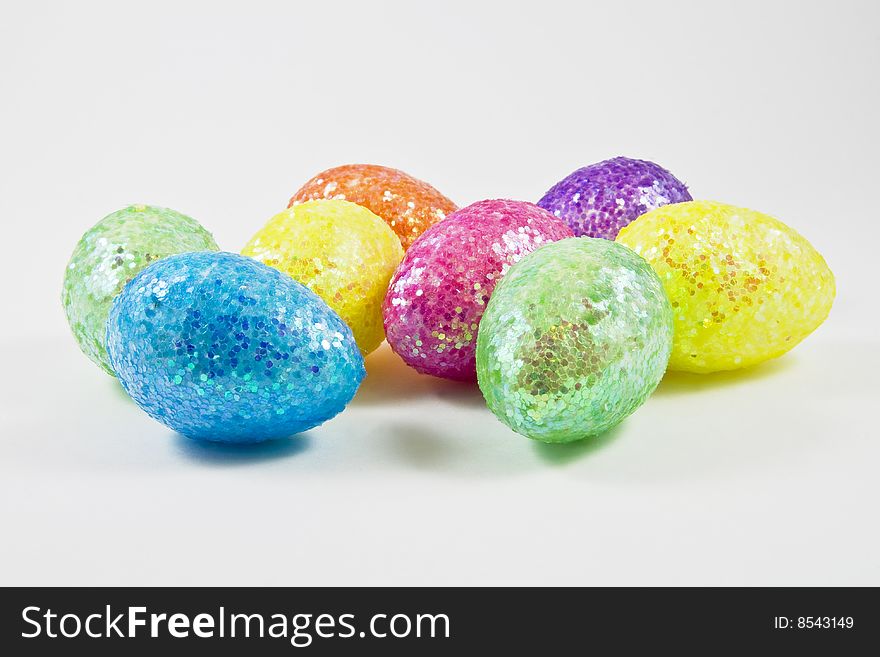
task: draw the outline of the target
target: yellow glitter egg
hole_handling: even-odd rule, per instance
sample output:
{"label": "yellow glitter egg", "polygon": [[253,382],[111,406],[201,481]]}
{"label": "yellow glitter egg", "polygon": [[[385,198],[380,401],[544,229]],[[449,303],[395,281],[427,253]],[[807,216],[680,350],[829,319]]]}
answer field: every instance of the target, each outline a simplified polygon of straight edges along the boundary
{"label": "yellow glitter egg", "polygon": [[804,237],[775,218],[756,211],[711,201],[693,201],[664,206],[648,212],[621,230],[616,239],[646,259],[658,274],[670,299],[674,317],[674,342],[668,369],[702,373],[746,367],[780,356],[790,350],[820,325],[829,314],[835,295],[834,277],[823,258]]}
{"label": "yellow glitter egg", "polygon": [[366,208],[344,200],[315,200],[293,206],[271,218],[248,242],[241,253],[286,273],[318,294],[351,328],[358,346],[364,356],[374,350],[384,339],[382,304],[391,276],[402,258],[403,252],[399,239],[383,220]]}

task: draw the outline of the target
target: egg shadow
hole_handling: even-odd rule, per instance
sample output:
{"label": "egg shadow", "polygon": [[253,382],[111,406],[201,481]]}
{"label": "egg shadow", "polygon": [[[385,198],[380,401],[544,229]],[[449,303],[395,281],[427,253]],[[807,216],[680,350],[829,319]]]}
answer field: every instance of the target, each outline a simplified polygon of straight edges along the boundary
{"label": "egg shadow", "polygon": [[456,466],[457,462],[464,456],[456,443],[434,429],[415,423],[393,424],[384,432],[388,439],[390,447],[396,458],[410,466],[420,469],[438,469],[447,470]]}
{"label": "egg shadow", "polygon": [[351,404],[358,406],[373,406],[394,405],[407,400],[428,397],[436,397],[457,405],[480,406],[485,404],[476,382],[453,381],[419,373],[407,365],[403,361],[387,344],[383,344],[366,358],[365,363],[367,374]]}
{"label": "egg shadow", "polygon": [[516,442],[516,437],[491,435],[484,432],[481,436],[453,433],[411,422],[392,423],[383,431],[385,448],[390,460],[400,465],[422,472],[436,475],[480,481],[520,476],[541,466],[540,461],[520,442]]}
{"label": "egg shadow", "polygon": [[605,449],[619,438],[624,432],[624,422],[598,435],[567,443],[548,443],[535,441],[534,450],[545,463],[552,465],[563,465],[588,458],[588,457]]}
{"label": "egg shadow", "polygon": [[306,451],[311,447],[311,439],[305,434],[298,434],[290,437],[270,440],[254,443],[229,443],[195,440],[176,433],[173,436],[175,450],[184,457],[200,464],[214,466],[234,466],[259,463],[291,457]]}
{"label": "egg shadow", "polygon": [[132,399],[122,385],[118,378],[108,374],[108,379],[107,384],[112,393],[116,398],[124,400],[129,403],[133,403]]}
{"label": "egg shadow", "polygon": [[419,397],[427,394],[430,387],[429,377],[418,373],[404,364],[402,360],[391,350],[387,343],[383,344],[365,359],[367,375],[361,384],[353,401],[352,405],[382,405]]}
{"label": "egg shadow", "polygon": [[403,465],[423,471],[472,479],[513,477],[552,465],[563,465],[587,459],[614,441],[621,431],[616,428],[598,437],[567,444],[550,445],[530,440],[511,431],[499,423],[495,429],[488,427],[476,428],[473,434],[447,432],[437,427],[431,427],[413,422],[392,423],[383,432],[384,443],[391,459]]}
{"label": "egg shadow", "polygon": [[457,381],[437,379],[434,384],[433,389],[434,396],[454,404],[462,406],[477,407],[477,408],[487,406],[485,400],[476,382]]}
{"label": "egg shadow", "polygon": [[659,396],[670,396],[694,393],[707,390],[751,383],[779,374],[793,368],[797,365],[797,360],[791,354],[746,368],[701,374],[681,371],[667,371],[658,387],[653,394]]}

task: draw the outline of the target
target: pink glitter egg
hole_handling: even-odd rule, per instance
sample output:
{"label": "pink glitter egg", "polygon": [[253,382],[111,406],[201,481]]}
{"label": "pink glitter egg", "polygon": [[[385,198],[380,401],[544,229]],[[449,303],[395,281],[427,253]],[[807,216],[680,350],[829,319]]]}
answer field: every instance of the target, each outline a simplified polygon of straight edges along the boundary
{"label": "pink glitter egg", "polygon": [[475,345],[479,323],[494,287],[511,265],[544,244],[573,236],[571,229],[563,222],[545,210],[527,202],[507,200],[484,200],[457,211],[427,230],[410,246],[392,278],[383,306],[384,327],[389,345],[409,365],[420,372],[440,377],[459,380],[476,380]]}

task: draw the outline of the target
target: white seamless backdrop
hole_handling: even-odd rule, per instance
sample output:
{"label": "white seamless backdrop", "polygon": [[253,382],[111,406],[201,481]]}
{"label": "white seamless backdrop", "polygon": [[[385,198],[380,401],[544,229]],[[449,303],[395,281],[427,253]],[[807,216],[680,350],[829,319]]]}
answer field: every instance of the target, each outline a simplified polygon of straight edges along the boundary
{"label": "white seamless backdrop", "polygon": [[[0,400],[0,584],[879,584],[876,465],[880,454],[873,412],[878,396],[877,211],[880,87],[880,5],[870,0],[702,2],[157,2],[4,3],[0,9],[0,202],[3,288]],[[332,165],[365,161],[398,167],[430,182],[461,205],[493,196],[535,200],[553,183],[579,166],[617,155],[653,159],[687,181],[694,195],[770,212],[799,230],[824,254],[837,277],[838,299],[827,324],[785,358],[748,372],[699,378],[670,374],[646,405],[606,437],[567,447],[545,447],[511,433],[486,410],[476,388],[419,377],[384,347],[367,360],[369,376],[348,411],[305,436],[245,450],[199,445],[175,435],[140,412],[111,380],[78,353],[58,301],[64,267],[80,233],[111,211],[138,201],[172,207],[195,217],[212,231],[223,249],[234,251],[310,176]]]}

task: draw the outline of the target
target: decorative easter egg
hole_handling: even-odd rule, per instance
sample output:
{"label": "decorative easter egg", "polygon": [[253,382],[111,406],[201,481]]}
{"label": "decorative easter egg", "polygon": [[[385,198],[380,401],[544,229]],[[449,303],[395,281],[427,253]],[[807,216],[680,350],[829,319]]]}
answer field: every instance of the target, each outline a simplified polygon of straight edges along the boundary
{"label": "decorative easter egg", "polygon": [[382,305],[389,281],[403,255],[399,240],[385,222],[365,207],[341,200],[315,200],[291,207],[270,219],[264,227],[253,236],[241,253],[254,258],[287,274],[319,295],[350,327],[362,354],[367,355],[384,340]]}
{"label": "decorative easter egg", "polygon": [[829,314],[835,294],[834,277],[822,257],[804,237],[778,220],[756,211],[710,201],[694,201],[658,208],[644,215],[621,231],[617,240],[645,258],[660,276],[673,306],[675,322],[675,339],[669,369],[702,373],[746,367],[779,356],[792,348],[819,326]]}
{"label": "decorative easter egg", "polygon": [[69,324],[82,351],[93,361],[109,373],[113,374],[107,356],[105,345],[106,322],[113,299],[120,293],[126,283],[153,261],[170,255],[190,251],[217,251],[218,247],[210,233],[192,218],[170,209],[144,205],[133,205],[108,215],[85,233],[76,246],[67,266],[63,283],[62,302]]}
{"label": "decorative easter egg", "polygon": [[303,185],[290,200],[289,206],[315,199],[342,199],[364,206],[386,221],[398,236],[404,249],[408,248],[416,238],[432,225],[440,221],[458,208],[455,204],[430,185],[399,170],[383,166],[364,164],[350,164],[329,169],[318,174]]}
{"label": "decorative easter egg", "polygon": [[668,204],[690,201],[691,197],[685,185],[668,171],[653,162],[622,157],[618,157],[578,169],[552,187],[537,204],[566,222],[577,236],[597,237],[613,240],[620,229],[648,211]]}
{"label": "decorative easter egg", "polygon": [[209,441],[247,443],[293,435],[318,425],[339,413],[354,395],[365,373],[363,360],[348,326],[318,296],[285,274],[245,257],[229,253],[189,253],[168,257],[147,267],[125,287],[113,303],[107,327],[107,347],[111,364],[125,390],[147,414],[187,437]]}
{"label": "decorative easter egg", "polygon": [[645,261],[621,245],[603,239],[573,238],[543,246],[512,266],[495,290],[480,324],[476,355],[479,386],[492,412],[511,429],[530,438],[551,443],[568,442],[599,434],[613,427],[639,407],[653,391],[664,374],[672,345],[672,311],[660,280]]}
{"label": "decorative easter egg", "polygon": [[546,211],[530,203],[506,200],[488,200],[475,203],[456,212],[424,233],[407,251],[390,284],[383,308],[387,340],[393,349],[408,364],[420,372],[451,379],[472,380],[476,377],[475,346],[478,326],[486,305],[495,286],[511,265],[543,244],[572,236],[571,229]]}

